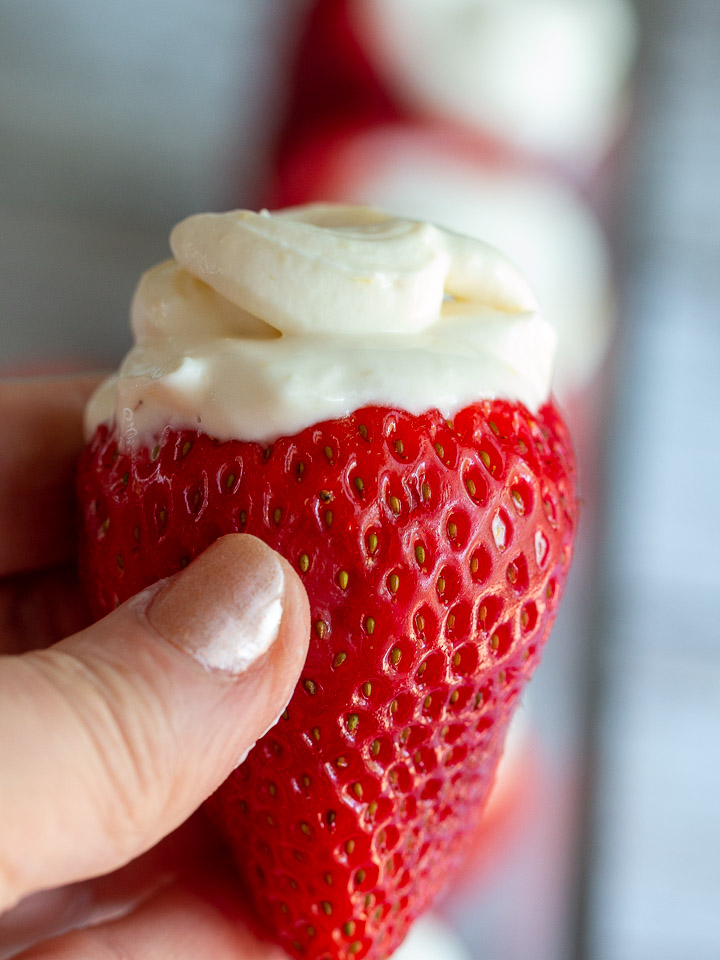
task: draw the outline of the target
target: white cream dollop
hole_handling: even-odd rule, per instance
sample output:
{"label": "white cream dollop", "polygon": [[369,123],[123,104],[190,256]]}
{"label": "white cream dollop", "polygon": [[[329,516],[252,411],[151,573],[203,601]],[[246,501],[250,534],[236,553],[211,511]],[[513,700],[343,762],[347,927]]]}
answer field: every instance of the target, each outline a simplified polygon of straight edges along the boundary
{"label": "white cream dollop", "polygon": [[566,407],[587,389],[605,359],[617,321],[609,249],[600,224],[589,205],[568,186],[546,173],[463,155],[456,143],[437,136],[429,127],[392,125],[375,127],[346,140],[342,150],[336,151],[332,176],[320,187],[328,200],[342,197],[346,203],[375,204],[399,217],[413,215],[466,235],[476,236],[504,251],[527,277],[546,317],[558,330],[558,348],[554,368],[553,393]]}
{"label": "white cream dollop", "polygon": [[392,217],[372,208],[317,204],[273,213],[242,211],[191,216],[173,230],[170,243],[175,256],[144,274],[133,299],[130,321],[136,342],[116,374],[103,384],[88,405],[85,424],[89,435],[99,423],[116,421],[124,446],[151,439],[167,427],[200,429],[220,439],[238,438],[266,442],[370,404],[395,406],[417,414],[435,407],[448,417],[475,400],[496,397],[517,400],[535,411],[549,396],[555,333],[538,311],[535,298],[521,274],[502,254],[485,244],[426,223]]}
{"label": "white cream dollop", "polygon": [[637,28],[633,5],[627,0],[350,0],[350,15],[366,51],[387,84],[414,112],[440,116],[486,131],[525,148],[558,157],[594,164],[605,151],[624,115],[623,94],[636,46]]}

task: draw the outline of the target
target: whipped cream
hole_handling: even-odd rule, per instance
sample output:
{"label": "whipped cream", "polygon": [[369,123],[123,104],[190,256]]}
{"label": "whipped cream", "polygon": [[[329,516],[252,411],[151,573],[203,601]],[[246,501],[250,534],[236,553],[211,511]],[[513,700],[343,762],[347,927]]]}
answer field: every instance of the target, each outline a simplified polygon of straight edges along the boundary
{"label": "whipped cream", "polygon": [[556,334],[540,313],[526,280],[506,257],[484,243],[426,223],[397,218],[368,207],[311,205],[273,213],[242,211],[191,216],[172,230],[171,246],[175,259],[160,264],[143,275],[132,302],[131,322],[135,343],[116,374],[102,385],[88,404],[85,423],[88,436],[101,422],[117,423],[121,445],[130,446],[159,435],[166,426],[199,429],[220,439],[238,438],[266,442],[370,404],[395,406],[417,414],[436,407],[448,418],[468,404],[484,398],[511,398],[536,411],[549,396]]}
{"label": "whipped cream", "polygon": [[329,180],[318,188],[328,201],[342,196],[347,203],[375,204],[399,217],[413,215],[467,235],[479,237],[507,253],[530,282],[544,314],[559,333],[552,388],[561,403],[568,404],[591,383],[607,354],[616,321],[609,249],[599,222],[590,207],[558,179],[547,174],[464,156],[455,143],[425,127],[388,126],[361,132],[336,151]]}
{"label": "whipped cream", "polygon": [[495,134],[512,143],[555,156],[592,160],[605,150],[623,115],[623,93],[637,43],[636,19],[630,0],[350,0],[350,10],[356,29],[377,70],[400,99],[419,111],[449,118]]}

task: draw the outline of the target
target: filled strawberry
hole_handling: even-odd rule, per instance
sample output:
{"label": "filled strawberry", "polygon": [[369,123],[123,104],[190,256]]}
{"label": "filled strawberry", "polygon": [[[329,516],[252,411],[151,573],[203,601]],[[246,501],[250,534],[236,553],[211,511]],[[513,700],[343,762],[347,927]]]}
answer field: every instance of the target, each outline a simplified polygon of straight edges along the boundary
{"label": "filled strawberry", "polygon": [[132,444],[113,421],[98,424],[79,466],[83,576],[96,613],[101,615],[151,583],[180,569],[220,535],[242,531],[259,537],[283,554],[299,573],[310,599],[313,632],[306,664],[293,698],[278,722],[211,799],[208,808],[235,854],[241,882],[271,936],[292,956],[323,960],[384,960],[400,944],[410,924],[436,896],[459,861],[491,785],[507,726],[521,691],[537,663],[557,608],[569,566],[576,520],[573,456],[564,423],[549,399],[533,412],[519,400],[487,399],[464,405],[449,418],[433,406],[418,415],[396,406],[369,404],[266,442],[218,437],[203,429],[168,426]]}

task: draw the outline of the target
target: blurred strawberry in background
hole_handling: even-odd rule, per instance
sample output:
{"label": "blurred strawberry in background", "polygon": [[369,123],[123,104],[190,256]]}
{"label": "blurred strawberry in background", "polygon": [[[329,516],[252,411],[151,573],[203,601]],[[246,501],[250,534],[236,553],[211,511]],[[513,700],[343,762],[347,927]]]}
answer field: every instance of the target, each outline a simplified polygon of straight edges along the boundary
{"label": "blurred strawberry in background", "polygon": [[477,139],[480,150],[487,141],[498,141],[532,157],[535,163],[551,166],[583,182],[591,177],[610,151],[627,118],[629,79],[637,40],[634,7],[627,0],[415,0],[318,0],[312,10],[300,45],[292,93],[292,106],[280,145],[280,161],[318,132],[340,132],[347,127],[395,121],[427,121],[458,127]]}

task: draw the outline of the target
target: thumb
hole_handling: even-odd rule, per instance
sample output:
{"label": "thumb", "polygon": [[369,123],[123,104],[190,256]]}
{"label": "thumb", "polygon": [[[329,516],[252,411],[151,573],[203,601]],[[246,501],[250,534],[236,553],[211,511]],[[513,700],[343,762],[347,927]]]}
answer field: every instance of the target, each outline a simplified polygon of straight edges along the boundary
{"label": "thumb", "polygon": [[181,823],[233,770],[258,738],[272,726],[289,701],[306,657],[310,629],[306,594],[294,571],[277,553],[252,536],[232,535],[221,538],[181,573],[142,592],[100,622],[49,649],[0,660],[0,765],[5,783],[0,794],[0,911],[34,890],[105,873],[136,857]]}

